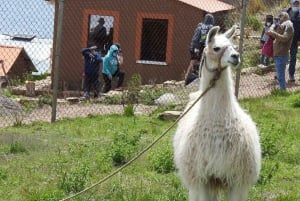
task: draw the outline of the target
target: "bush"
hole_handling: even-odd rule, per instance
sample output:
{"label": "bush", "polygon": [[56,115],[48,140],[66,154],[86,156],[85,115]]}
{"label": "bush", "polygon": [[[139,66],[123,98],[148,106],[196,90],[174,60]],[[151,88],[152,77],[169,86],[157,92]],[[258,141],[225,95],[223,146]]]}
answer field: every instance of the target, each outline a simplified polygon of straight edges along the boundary
{"label": "bush", "polygon": [[113,141],[108,150],[109,150],[109,155],[112,159],[115,166],[117,166],[125,164],[133,155],[133,153],[135,153],[137,149],[137,145],[140,139],[141,134],[130,135],[129,133],[123,132],[115,132],[113,136]]}
{"label": "bush", "polygon": [[67,171],[62,172],[62,175],[59,181],[58,186],[61,189],[68,194],[71,193],[75,193],[80,191],[84,189],[86,182],[87,184],[88,178],[89,168],[86,166],[82,166],[82,165],[73,170]]}
{"label": "bush", "polygon": [[266,184],[271,183],[271,180],[278,171],[279,169],[279,163],[271,164],[266,163],[268,162],[264,162],[260,174],[259,181],[258,179],[258,184],[264,185],[268,185]]}
{"label": "bush", "polygon": [[258,31],[262,29],[262,25],[260,21],[254,16],[247,16],[246,21],[246,26],[250,26],[254,31]]}
{"label": "bush", "polygon": [[259,64],[260,56],[260,51],[251,51],[247,52],[247,54],[244,54],[244,57],[242,65],[244,68],[249,67],[257,66]]}
{"label": "bush", "polygon": [[155,171],[159,173],[169,173],[175,170],[175,168],[173,158],[173,150],[171,144],[166,142],[161,145],[162,146],[156,147],[153,151],[149,153],[148,157],[150,164],[150,168]]}
{"label": "bush", "polygon": [[292,107],[298,108],[299,106],[300,108],[300,94],[298,94],[295,98],[291,100],[291,103]]}
{"label": "bush", "polygon": [[9,174],[6,172],[8,171],[2,168],[0,168],[0,183],[2,179],[3,180],[7,178],[7,174]]}
{"label": "bush", "polygon": [[264,157],[272,157],[276,155],[280,150],[280,139],[279,135],[275,135],[277,134],[275,133],[280,131],[276,131],[273,127],[265,131],[261,131],[261,137],[262,155]]}
{"label": "bush", "polygon": [[24,145],[19,142],[13,142],[10,146],[9,154],[10,153],[14,154],[18,153],[22,153],[27,152],[27,151]]}

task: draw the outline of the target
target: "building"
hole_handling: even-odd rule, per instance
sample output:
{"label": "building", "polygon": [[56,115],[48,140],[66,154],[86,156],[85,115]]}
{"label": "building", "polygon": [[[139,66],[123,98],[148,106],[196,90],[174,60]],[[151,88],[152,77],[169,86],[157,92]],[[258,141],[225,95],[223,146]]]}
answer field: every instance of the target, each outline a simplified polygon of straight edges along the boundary
{"label": "building", "polygon": [[1,46],[0,44],[0,79],[1,87],[5,86],[7,81],[7,77],[9,79],[15,79],[20,78],[30,73],[35,72],[37,71],[30,58],[27,53],[23,47],[9,46]]}
{"label": "building", "polygon": [[[101,18],[105,21],[104,25],[108,34],[106,45],[101,48],[104,54],[111,43],[120,42],[124,56],[124,64],[122,67],[126,74],[126,79],[129,79],[133,74],[137,73],[141,75],[143,84],[152,83],[161,83],[167,80],[182,80],[190,59],[189,48],[192,35],[197,24],[202,21],[206,13],[214,13],[218,25],[224,26],[224,18],[229,11],[235,9],[235,7],[227,3],[217,0],[134,0],[102,0],[104,1],[92,0],[85,1],[77,0],[65,0],[63,5],[62,36],[60,61],[59,88],[66,90],[77,90],[81,88],[82,81],[83,61],[80,50],[90,44],[91,36]],[[54,43],[54,55],[56,55],[55,51],[57,35],[59,7],[57,2],[56,5]],[[52,74],[52,79],[55,71],[53,69]],[[54,57],[52,63],[55,64]]]}

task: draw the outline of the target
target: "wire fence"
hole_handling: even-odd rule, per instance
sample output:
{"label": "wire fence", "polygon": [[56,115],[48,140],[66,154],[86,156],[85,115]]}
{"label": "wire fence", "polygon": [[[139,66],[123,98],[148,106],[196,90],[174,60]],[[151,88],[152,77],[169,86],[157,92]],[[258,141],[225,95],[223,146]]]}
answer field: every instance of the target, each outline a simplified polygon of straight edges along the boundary
{"label": "wire fence", "polygon": [[[22,124],[27,124],[37,121],[51,122],[66,118],[84,117],[98,115],[134,113],[148,115],[162,105],[179,105],[182,109],[187,102],[189,93],[197,90],[199,84],[197,79],[186,87],[184,83],[184,77],[190,61],[190,44],[193,33],[198,23],[202,22],[206,13],[213,13],[215,20],[215,25],[219,25],[224,32],[234,24],[240,26],[234,41],[241,54],[242,62],[240,69],[233,69],[236,93],[238,99],[267,96],[279,87],[274,77],[275,73],[272,57],[268,66],[259,66],[261,57],[261,35],[268,14],[276,18],[281,11],[289,6],[289,0],[267,0],[263,1],[253,0],[229,0],[223,1],[209,0],[200,3],[196,0],[181,0],[167,1],[151,0],[139,1],[133,6],[131,1],[65,0],[46,1],[42,0],[18,0],[12,1],[0,0],[0,127]],[[148,167],[134,167],[134,175],[117,174],[111,181],[83,194],[78,195],[74,200],[122,200],[157,200],[188,200],[181,184],[162,174],[154,179],[150,172],[146,177],[140,169]],[[121,45],[124,61],[120,68],[126,73],[122,91],[116,90],[118,79],[112,79],[112,89],[107,93],[102,93],[104,81],[101,71],[104,64],[100,64],[99,80],[100,78],[99,96],[94,98],[95,88],[90,91],[90,98],[86,100],[82,99],[84,95],[84,58],[81,53],[81,49],[95,45],[102,56],[106,55],[111,45],[116,43]],[[63,158],[61,162],[54,161],[53,165],[60,169],[63,178],[61,186],[68,186],[62,191],[48,190],[52,193],[37,192],[44,195],[43,199],[36,198],[31,200],[56,200],[66,195],[78,192],[98,178],[87,182],[89,171],[86,164],[78,164],[74,158],[74,168],[65,170]],[[101,157],[88,149],[93,158],[94,171],[104,177],[110,171],[111,166],[101,167],[106,161],[105,157]],[[82,150],[90,146],[102,150],[111,148],[110,142],[104,142],[107,146],[101,147],[96,144],[70,144],[65,148],[81,157]],[[299,91],[299,81],[287,85],[287,91]],[[163,142],[159,148],[159,156],[167,153],[167,143]],[[100,40],[96,40],[96,29],[103,30]],[[296,78],[300,78],[298,61],[296,71]],[[153,131],[158,126],[149,123]],[[102,23],[103,29],[96,27]],[[150,182],[154,188],[148,189]],[[41,165],[35,169],[45,168]],[[49,146],[50,140],[44,143]],[[142,143],[148,144],[148,140]]]}
{"label": "wire fence", "polygon": [[[236,0],[218,1],[208,1],[199,5],[196,0],[182,0],[174,1],[170,4],[162,1],[139,3],[133,7],[131,2],[120,3],[91,0],[87,2],[64,0],[49,1],[35,0],[28,2],[24,0],[8,1],[2,0],[0,7],[0,46],[1,126],[6,126],[42,120],[48,122],[70,117],[87,116],[91,114],[102,114],[123,113],[128,105],[133,105],[135,114],[147,114],[156,109],[159,105],[172,104],[184,105],[190,92],[197,90],[198,82],[194,82],[188,86],[184,86],[184,76],[190,61],[190,55],[189,51],[192,35],[198,23],[202,22],[206,13],[213,13],[216,25],[220,26],[222,31],[226,30],[235,24],[240,27],[234,41],[242,56],[242,64],[240,69],[232,71],[235,80],[236,94],[239,98],[261,97],[269,95],[278,88],[275,78],[274,64],[272,57],[266,66],[259,66],[261,57],[261,36],[266,20],[266,15],[272,15],[274,20],[280,12],[289,7],[289,1],[285,0],[269,1],[240,1]],[[95,45],[103,57],[109,52],[109,48],[116,43],[120,44],[124,61],[120,68],[125,74],[125,78],[122,91],[116,90],[118,83],[118,79],[112,79],[112,89],[107,93],[103,93],[104,81],[101,63],[99,77],[100,85],[91,89],[89,100],[82,100],[85,83],[84,64],[84,58],[81,53],[81,49]],[[287,86],[287,91],[298,91],[300,82],[297,81]],[[299,77],[299,68],[297,63],[296,77]],[[92,95],[99,95],[95,99]]]}

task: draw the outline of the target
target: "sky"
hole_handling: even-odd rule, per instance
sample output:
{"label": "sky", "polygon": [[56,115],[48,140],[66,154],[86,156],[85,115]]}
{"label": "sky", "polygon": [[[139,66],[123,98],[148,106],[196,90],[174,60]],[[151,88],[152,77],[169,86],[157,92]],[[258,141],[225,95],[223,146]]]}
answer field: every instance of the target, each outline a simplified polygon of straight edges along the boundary
{"label": "sky", "polygon": [[39,38],[43,38],[52,39],[53,37],[54,21],[54,6],[43,0],[0,0],[0,34],[6,34],[10,35],[19,34],[27,34],[34,35]]}
{"label": "sky", "polygon": [[[33,63],[39,72],[36,74],[39,74],[47,72],[50,66],[51,58],[50,59],[52,45],[53,45],[54,15],[55,7],[44,0],[0,0],[0,45],[13,46],[24,47],[27,53],[31,59]],[[33,35],[36,37],[30,42],[19,41],[11,40],[12,36],[17,34],[26,34]],[[1,54],[0,57],[1,60]]]}

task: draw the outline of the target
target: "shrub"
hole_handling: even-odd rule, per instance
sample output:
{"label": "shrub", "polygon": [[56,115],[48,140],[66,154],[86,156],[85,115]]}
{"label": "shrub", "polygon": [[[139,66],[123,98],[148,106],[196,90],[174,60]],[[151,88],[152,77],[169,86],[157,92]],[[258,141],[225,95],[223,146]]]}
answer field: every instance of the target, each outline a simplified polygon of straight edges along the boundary
{"label": "shrub", "polygon": [[133,104],[129,104],[125,106],[124,109],[124,115],[130,117],[130,116],[134,116],[134,108]]}
{"label": "shrub", "polygon": [[141,76],[138,74],[134,74],[130,79],[127,84],[127,89],[129,89],[125,92],[123,92],[123,103],[125,104],[124,111],[124,115],[127,116],[134,116],[134,104],[138,104],[139,103],[139,99],[141,87]]}
{"label": "shrub", "polygon": [[254,31],[258,31],[262,29],[262,25],[260,21],[254,16],[247,16],[246,21],[246,25],[251,27]]}
{"label": "shrub", "polygon": [[149,153],[148,157],[150,164],[150,168],[155,171],[159,173],[169,173],[175,170],[175,168],[173,158],[173,150],[170,143],[163,143],[161,146],[157,147],[153,151]]}
{"label": "shrub", "polygon": [[10,146],[9,154],[10,153],[14,153],[12,154],[21,153],[27,152],[27,151],[24,145],[19,142],[13,142]]}
{"label": "shrub", "polygon": [[292,107],[296,107],[294,108],[300,107],[300,94],[299,94],[291,100],[291,103]]}
{"label": "shrub", "polygon": [[137,149],[136,145],[137,145],[140,139],[141,134],[137,134],[131,135],[129,133],[125,132],[117,132],[113,134],[113,141],[109,149],[109,155],[112,159],[115,166],[123,165],[124,164],[130,159]]}
{"label": "shrub", "polygon": [[84,189],[86,182],[87,184],[88,178],[89,169],[88,167],[83,165],[79,165],[79,167],[76,167],[76,169],[68,171],[63,171],[60,179],[58,185],[58,187],[68,194],[72,192],[73,193],[79,192],[80,191]]}
{"label": "shrub", "polygon": [[51,106],[52,104],[52,96],[48,95],[42,95],[44,96],[39,96],[38,99],[38,104],[40,107],[44,104],[47,104]]}
{"label": "shrub", "polygon": [[258,51],[251,51],[247,52],[247,54],[244,54],[243,61],[242,65],[243,65],[244,68],[249,67],[257,66],[259,63],[260,56],[260,52]]}
{"label": "shrub", "polygon": [[279,163],[271,164],[266,163],[268,162],[264,162],[260,174],[259,181],[258,179],[258,184],[265,185],[266,185],[271,182],[271,180],[278,171],[279,167]]}
{"label": "shrub", "polygon": [[2,168],[0,168],[0,181],[6,179],[7,178],[7,174],[9,174],[6,172],[8,171]]}
{"label": "shrub", "polygon": [[270,136],[273,135],[273,132],[270,132],[269,136],[268,134],[261,133],[262,137],[261,141],[262,151],[262,156],[265,157],[271,157],[276,155],[279,151],[279,145],[278,145],[280,141],[279,142],[279,137]]}

